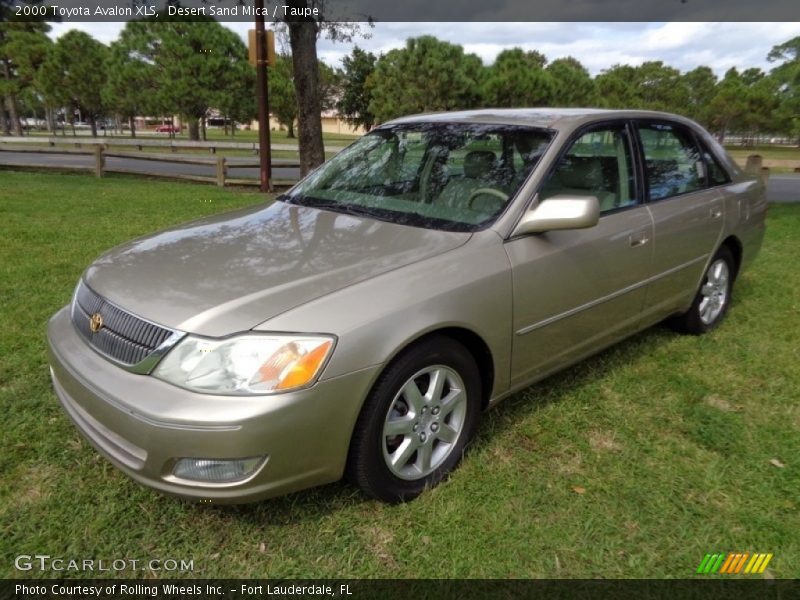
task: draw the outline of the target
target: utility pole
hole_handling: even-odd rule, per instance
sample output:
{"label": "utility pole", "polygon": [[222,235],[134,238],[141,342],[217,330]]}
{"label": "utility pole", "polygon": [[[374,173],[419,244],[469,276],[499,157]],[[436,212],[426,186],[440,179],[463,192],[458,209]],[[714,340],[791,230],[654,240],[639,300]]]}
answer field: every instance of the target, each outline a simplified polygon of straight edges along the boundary
{"label": "utility pole", "polygon": [[254,0],[256,39],[256,62],[258,97],[259,131],[260,179],[260,188],[262,192],[272,192],[271,155],[269,120],[269,114],[266,37],[263,0]]}

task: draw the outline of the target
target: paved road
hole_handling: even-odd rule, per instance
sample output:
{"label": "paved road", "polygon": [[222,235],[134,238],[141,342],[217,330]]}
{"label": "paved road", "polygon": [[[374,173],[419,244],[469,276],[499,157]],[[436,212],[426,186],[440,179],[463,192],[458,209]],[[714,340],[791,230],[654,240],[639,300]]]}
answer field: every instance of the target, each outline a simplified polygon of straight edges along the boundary
{"label": "paved road", "polygon": [[[142,171],[168,175],[173,173],[215,177],[216,170],[214,165],[194,165],[125,158],[107,157],[106,165],[109,170],[119,169],[131,171]],[[0,164],[13,164],[31,166],[60,167],[71,168],[77,167],[94,168],[94,158],[89,155],[70,155],[4,151],[0,151]],[[776,174],[770,177],[767,191],[768,201],[781,203],[800,202],[800,174]],[[232,178],[259,179],[259,169],[254,167],[237,167],[237,163],[250,159],[238,159],[232,156],[228,161],[228,176]],[[281,167],[279,164],[289,162],[274,159],[273,177],[277,180],[297,180],[299,176],[299,169],[292,167]],[[171,156],[184,156],[197,159],[198,155],[183,155],[175,154]]]}
{"label": "paved road", "polygon": [[775,174],[770,177],[767,190],[767,194],[769,202],[787,203],[800,202],[800,174],[796,175],[788,174]]}

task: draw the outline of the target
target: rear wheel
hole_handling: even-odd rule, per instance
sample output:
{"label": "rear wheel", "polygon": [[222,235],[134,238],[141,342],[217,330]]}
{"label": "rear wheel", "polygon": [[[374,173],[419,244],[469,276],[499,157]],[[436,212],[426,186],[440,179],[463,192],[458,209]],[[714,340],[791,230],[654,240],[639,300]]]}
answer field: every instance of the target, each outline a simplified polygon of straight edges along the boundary
{"label": "rear wheel", "polygon": [[388,502],[410,501],[427,488],[435,486],[458,465],[465,448],[475,431],[481,407],[481,384],[477,366],[471,354],[459,343],[445,336],[436,336],[427,339],[403,352],[382,374],[366,401],[355,427],[348,464],[348,476],[369,495]]}
{"label": "rear wheel", "polygon": [[735,273],[735,262],[732,254],[727,247],[722,246],[711,261],[692,305],[686,313],[670,320],[670,325],[677,330],[696,335],[708,332],[720,323],[729,309]]}

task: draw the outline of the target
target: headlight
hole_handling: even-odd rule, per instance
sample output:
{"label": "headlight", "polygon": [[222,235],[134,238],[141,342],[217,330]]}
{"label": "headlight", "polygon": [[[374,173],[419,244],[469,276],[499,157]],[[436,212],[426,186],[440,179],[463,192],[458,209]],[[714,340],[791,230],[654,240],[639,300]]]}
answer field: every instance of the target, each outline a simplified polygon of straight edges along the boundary
{"label": "headlight", "polygon": [[306,387],[316,380],[334,345],[334,338],[326,336],[270,335],[252,335],[248,334],[222,340],[207,339],[188,336],[167,354],[153,373],[156,377],[173,384],[197,392],[216,394],[249,395],[276,393]]}

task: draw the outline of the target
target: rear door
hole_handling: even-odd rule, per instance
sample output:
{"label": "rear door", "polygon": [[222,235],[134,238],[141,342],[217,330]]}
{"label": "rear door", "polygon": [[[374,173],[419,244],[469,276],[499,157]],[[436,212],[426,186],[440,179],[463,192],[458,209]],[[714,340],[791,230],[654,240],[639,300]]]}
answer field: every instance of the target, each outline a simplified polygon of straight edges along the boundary
{"label": "rear door", "polygon": [[718,244],[724,221],[722,197],[718,190],[709,185],[709,176],[705,162],[694,135],[689,128],[675,122],[642,120],[636,122],[649,210],[653,218],[655,233],[653,252],[653,277],[648,287],[643,318],[650,322],[656,321],[673,312],[688,308],[696,292],[706,265]]}
{"label": "rear door", "polygon": [[632,133],[625,121],[597,124],[576,134],[538,193],[541,201],[559,194],[599,197],[601,215],[597,226],[586,229],[548,232],[511,239],[504,244],[512,266],[513,281],[514,331],[511,381],[513,385],[533,379],[574,361],[630,333],[639,321],[648,277],[651,273],[652,221],[636,176]]}

